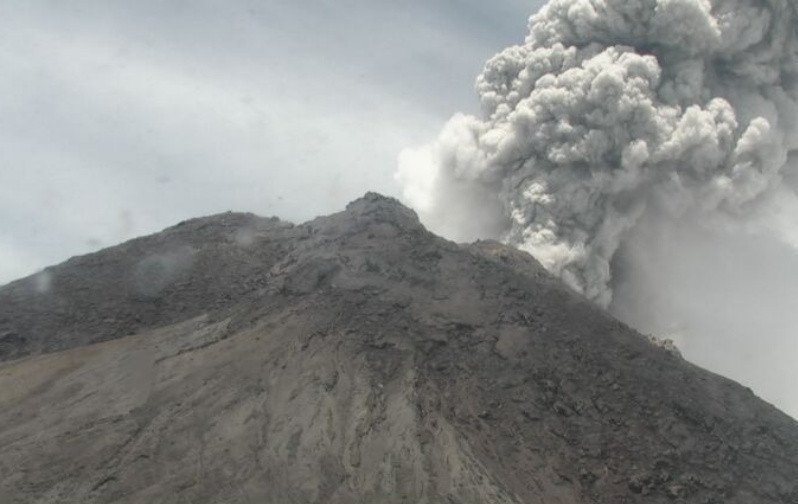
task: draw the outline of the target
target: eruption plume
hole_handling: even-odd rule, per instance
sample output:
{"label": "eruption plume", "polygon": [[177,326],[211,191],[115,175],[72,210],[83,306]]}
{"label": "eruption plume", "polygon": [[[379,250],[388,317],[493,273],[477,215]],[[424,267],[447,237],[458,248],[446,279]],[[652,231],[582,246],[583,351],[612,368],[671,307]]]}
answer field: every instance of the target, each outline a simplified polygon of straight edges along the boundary
{"label": "eruption plume", "polygon": [[714,228],[747,226],[770,205],[794,199],[795,158],[798,146],[798,5],[795,0],[552,0],[529,20],[529,34],[523,44],[505,49],[489,61],[476,83],[482,106],[482,117],[455,114],[432,144],[401,153],[398,174],[406,198],[430,227],[457,240],[496,236],[530,253],[572,286],[605,307],[612,303],[615,255],[645,226],[663,222],[689,222]]}

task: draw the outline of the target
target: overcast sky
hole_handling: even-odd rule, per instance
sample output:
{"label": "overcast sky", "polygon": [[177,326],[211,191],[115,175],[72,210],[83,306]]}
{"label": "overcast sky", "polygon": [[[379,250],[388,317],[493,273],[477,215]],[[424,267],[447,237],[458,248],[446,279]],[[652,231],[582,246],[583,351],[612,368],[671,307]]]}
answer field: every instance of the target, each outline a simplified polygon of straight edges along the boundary
{"label": "overcast sky", "polygon": [[453,112],[475,110],[477,103],[472,82],[487,58],[505,46],[524,40],[526,19],[541,3],[534,0],[412,0],[394,3],[369,0],[69,1],[6,0],[0,26],[0,260],[0,284],[62,260],[175,224],[182,219],[229,210],[249,211],[299,221],[337,210],[369,189],[397,196],[399,189],[393,179],[399,150],[429,141]]}

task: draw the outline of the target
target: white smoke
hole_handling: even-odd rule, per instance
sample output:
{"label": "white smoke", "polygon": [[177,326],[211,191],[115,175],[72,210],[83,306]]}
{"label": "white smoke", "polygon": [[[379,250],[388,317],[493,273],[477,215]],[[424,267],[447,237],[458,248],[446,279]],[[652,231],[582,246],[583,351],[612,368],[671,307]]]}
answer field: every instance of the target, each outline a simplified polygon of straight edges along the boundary
{"label": "white smoke", "polygon": [[552,0],[529,21],[530,33],[523,44],[505,49],[489,61],[477,82],[483,116],[455,115],[432,144],[402,153],[397,177],[404,187],[404,196],[432,229],[459,240],[496,236],[527,251],[577,289],[604,306],[611,304],[615,256],[646,223],[662,221],[712,227],[746,229],[772,211],[776,201],[795,199],[783,179],[792,177],[790,157],[798,151],[798,9],[796,0]]}

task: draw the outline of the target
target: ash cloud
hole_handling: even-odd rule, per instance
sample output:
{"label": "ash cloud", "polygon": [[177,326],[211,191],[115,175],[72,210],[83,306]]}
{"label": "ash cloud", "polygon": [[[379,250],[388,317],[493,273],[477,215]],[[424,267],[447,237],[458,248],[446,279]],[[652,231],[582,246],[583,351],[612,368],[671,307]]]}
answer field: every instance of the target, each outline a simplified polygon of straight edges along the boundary
{"label": "ash cloud", "polygon": [[614,0],[552,0],[529,20],[530,33],[523,44],[505,49],[488,62],[477,83],[483,116],[455,115],[432,144],[402,154],[398,174],[406,199],[418,208],[431,226],[458,239],[494,234],[530,252],[575,288],[606,307],[612,301],[612,261],[620,246],[649,213],[673,220],[687,217],[708,223],[734,223],[752,212],[781,187],[789,155],[798,149],[798,56],[796,3],[792,1]]}
{"label": "ash cloud", "polygon": [[[723,298],[729,283],[716,281],[723,270],[708,257],[707,236],[720,236],[714,243],[736,258],[738,242],[762,243],[748,268],[783,255],[780,246],[798,247],[798,197],[798,2],[790,0],[551,0],[529,20],[529,34],[521,45],[509,47],[490,59],[476,82],[483,113],[479,116],[456,114],[431,144],[401,153],[397,175],[406,199],[430,228],[455,240],[495,237],[527,251],[573,287],[643,329],[685,339],[684,334],[699,329],[717,340],[721,325],[705,324],[711,313],[686,329],[680,321],[679,300],[697,277],[666,283],[667,275],[644,275],[640,265],[682,272],[692,268],[709,279],[709,286],[688,297],[695,303]],[[738,302],[769,304],[766,293],[757,299],[738,284]]]}

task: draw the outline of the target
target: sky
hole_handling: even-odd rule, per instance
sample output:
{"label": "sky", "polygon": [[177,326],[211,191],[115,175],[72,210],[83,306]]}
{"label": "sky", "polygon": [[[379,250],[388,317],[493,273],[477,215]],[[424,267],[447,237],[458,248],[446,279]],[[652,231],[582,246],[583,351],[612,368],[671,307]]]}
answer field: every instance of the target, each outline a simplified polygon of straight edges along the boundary
{"label": "sky", "polygon": [[6,0],[0,26],[0,193],[0,285],[46,266],[164,228],[188,218],[231,210],[276,216],[296,222],[342,209],[346,203],[370,190],[398,196],[401,191],[394,178],[399,151],[432,138],[451,113],[478,107],[473,81],[487,58],[505,46],[523,41],[527,18],[540,2],[508,0],[487,3],[476,0],[412,0],[394,3],[364,0],[78,1]]}

